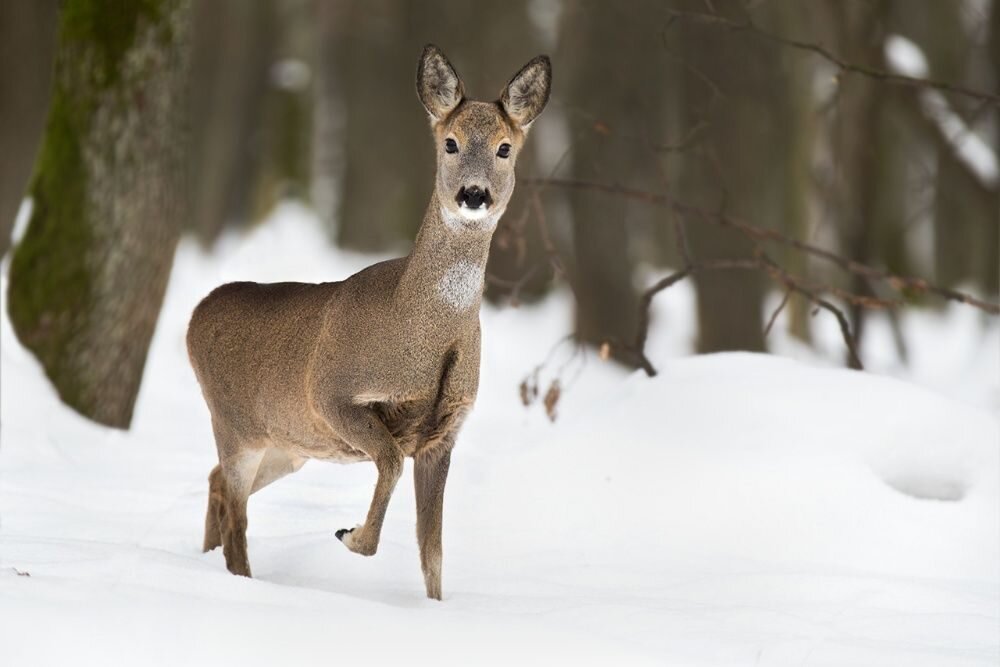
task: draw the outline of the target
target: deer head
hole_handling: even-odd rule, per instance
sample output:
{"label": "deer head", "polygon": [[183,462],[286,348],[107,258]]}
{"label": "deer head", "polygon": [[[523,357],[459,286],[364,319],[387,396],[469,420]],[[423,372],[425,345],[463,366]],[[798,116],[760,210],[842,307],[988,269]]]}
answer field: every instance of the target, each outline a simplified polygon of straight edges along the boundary
{"label": "deer head", "polygon": [[442,219],[453,229],[492,231],[506,207],[514,188],[514,167],[528,130],[548,101],[551,82],[551,65],[547,56],[538,56],[525,65],[510,81],[495,102],[472,101],[465,98],[464,85],[452,65],[436,46],[427,45],[417,66],[417,93],[429,116],[436,147],[437,165],[435,191]]}

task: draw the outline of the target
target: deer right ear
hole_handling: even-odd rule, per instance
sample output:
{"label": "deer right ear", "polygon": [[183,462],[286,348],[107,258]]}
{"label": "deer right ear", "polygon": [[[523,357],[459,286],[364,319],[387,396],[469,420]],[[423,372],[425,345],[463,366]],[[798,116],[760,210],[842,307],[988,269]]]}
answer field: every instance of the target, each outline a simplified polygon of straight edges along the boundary
{"label": "deer right ear", "polygon": [[439,122],[458,106],[464,96],[464,87],[460,78],[441,50],[429,43],[424,49],[418,65],[416,83],[418,97],[426,110],[434,122]]}

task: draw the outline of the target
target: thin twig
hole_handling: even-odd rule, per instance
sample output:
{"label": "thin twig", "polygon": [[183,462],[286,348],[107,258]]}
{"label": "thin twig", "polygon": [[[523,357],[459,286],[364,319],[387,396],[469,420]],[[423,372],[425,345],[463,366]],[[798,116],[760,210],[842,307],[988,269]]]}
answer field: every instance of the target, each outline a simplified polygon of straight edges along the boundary
{"label": "thin twig", "polygon": [[849,353],[850,367],[857,369],[864,369],[858,353],[855,338],[851,332],[848,320],[842,311],[830,302],[822,298],[812,290],[803,286],[799,282],[765,254],[758,248],[755,253],[767,273],[776,281],[785,286],[788,290],[796,292],[804,296],[816,305],[834,314],[838,321],[842,336]]}
{"label": "thin twig", "polygon": [[697,218],[711,224],[736,229],[756,241],[772,241],[831,262],[848,272],[876,281],[882,281],[898,293],[912,292],[933,294],[942,298],[967,304],[994,315],[1000,315],[1000,304],[991,303],[960,291],[933,284],[922,278],[901,276],[851,260],[826,249],[785,235],[775,230],[756,226],[728,215],[707,211],[679,201],[670,196],[626,187],[621,185],[570,179],[527,179],[529,183],[573,189],[589,190],[616,195],[670,209],[689,218]]}
{"label": "thin twig", "polygon": [[788,303],[792,294],[792,290],[787,290],[787,288],[782,299],[769,318],[767,323],[763,331],[763,336],[766,338],[773,327],[778,317]]}
{"label": "thin twig", "polygon": [[762,29],[750,20],[739,22],[718,15],[665,9],[667,13],[673,17],[706,24],[720,25],[735,31],[744,31],[753,33],[769,41],[792,48],[813,53],[833,64],[842,71],[855,73],[888,83],[912,87],[934,89],[962,95],[987,102],[994,106],[1000,106],[1000,95],[970,88],[944,81],[925,78],[912,77],[846,61],[819,44],[783,37]]}

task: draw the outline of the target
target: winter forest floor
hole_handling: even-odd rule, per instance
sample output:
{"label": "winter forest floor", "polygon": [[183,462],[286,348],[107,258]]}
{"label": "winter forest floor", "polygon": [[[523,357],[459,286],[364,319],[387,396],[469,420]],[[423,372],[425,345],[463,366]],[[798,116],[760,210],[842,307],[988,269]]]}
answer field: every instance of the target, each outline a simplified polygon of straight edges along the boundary
{"label": "winter forest floor", "polygon": [[251,499],[249,541],[254,580],[228,575],[220,551],[200,553],[208,474],[215,461],[209,418],[186,357],[183,331],[194,304],[216,284],[230,280],[330,280],[346,276],[374,259],[332,250],[308,212],[286,205],[249,236],[227,236],[211,257],[185,239],[178,255],[130,432],[98,428],[62,406],[2,316],[0,492],[0,665],[355,664],[421,664],[996,665],[1000,650],[1000,327],[985,329],[971,308],[905,314],[912,364],[904,369],[894,358],[887,325],[874,320],[863,351],[872,371],[860,374],[835,367],[842,354],[835,323],[816,318],[819,353],[783,337],[779,320],[771,344],[782,356],[732,354],[691,357],[693,292],[682,283],[659,297],[650,351],[659,377],[625,373],[590,356],[569,362],[557,423],[519,403],[517,385],[567,331],[571,302],[560,293],[535,306],[483,310],[484,349],[481,393],[455,452],[445,505],[444,601],[425,600],[415,541],[412,479],[404,474],[391,503],[378,555],[368,560],[347,551],[333,533],[363,519],[376,475],[373,466],[312,463]]}

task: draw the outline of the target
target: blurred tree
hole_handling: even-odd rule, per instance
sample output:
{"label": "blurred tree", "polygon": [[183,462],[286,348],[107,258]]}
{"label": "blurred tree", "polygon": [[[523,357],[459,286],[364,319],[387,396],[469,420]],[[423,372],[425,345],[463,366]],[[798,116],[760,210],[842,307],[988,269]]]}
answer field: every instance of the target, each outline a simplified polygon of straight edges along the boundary
{"label": "blurred tree", "polygon": [[86,416],[109,426],[129,426],[148,348],[162,302],[187,197],[183,182],[182,127],[190,8],[187,0],[147,0],[125,3],[108,0],[68,0],[62,5],[52,99],[44,140],[31,190],[34,207],[26,234],[15,250],[10,271],[9,304],[11,321],[21,342],[37,356],[63,401]]}
{"label": "blurred tree", "polygon": [[[690,150],[678,156],[678,190],[683,199],[711,211],[722,210],[766,226],[799,203],[786,201],[786,185],[777,175],[793,149],[785,128],[778,126],[782,101],[792,91],[774,74],[781,69],[780,52],[753,35],[722,30],[710,25],[686,24],[678,35],[683,63],[679,93],[686,127],[705,127]],[[695,279],[698,325],[698,351],[763,350],[763,280],[757,272],[730,272],[712,271],[698,274]],[[695,259],[747,257],[750,250],[747,240],[733,232],[693,220],[687,226]],[[713,4],[718,13],[738,22],[748,19],[743,3],[730,0]]]}
{"label": "blurred tree", "polygon": [[[817,196],[813,160],[817,134],[816,101],[813,92],[814,63],[801,51],[785,48],[778,53],[778,69],[774,71],[775,81],[769,85],[774,89],[775,117],[779,131],[775,133],[775,141],[780,150],[780,157],[773,174],[778,174],[782,194],[779,225],[781,230],[796,238],[808,239],[812,228],[810,224],[811,206]],[[764,4],[762,8],[764,25],[774,25],[773,32],[783,35],[809,35],[809,8],[801,2],[786,0],[782,2]],[[790,295],[786,310],[788,314],[789,332],[801,340],[809,341],[812,303],[798,295]],[[782,263],[795,275],[806,275],[808,268],[808,258],[801,253],[785,249],[780,256]]]}
{"label": "blurred tree", "polygon": [[213,241],[227,223],[251,220],[251,193],[261,154],[259,139],[265,98],[268,88],[268,71],[274,57],[276,14],[273,0],[209,0],[195,3],[191,42],[190,125],[189,171],[192,196],[190,226],[206,241]]}
{"label": "blurred tree", "polygon": [[[642,154],[630,136],[650,122],[642,98],[649,82],[664,85],[653,66],[652,53],[629,47],[637,30],[643,30],[649,17],[612,3],[576,1],[564,5],[559,52],[573,55],[563,59],[563,88],[569,105],[566,110],[573,142],[571,160],[574,179],[630,184],[640,167],[637,156]],[[629,250],[629,230],[622,200],[596,192],[576,191],[570,197],[573,226],[573,255],[569,278],[576,299],[575,334],[580,341],[598,345],[607,340],[632,340],[637,324],[638,295],[633,280],[634,261]]]}
{"label": "blurred tree", "polygon": [[[995,295],[1000,294],[1000,195],[997,195],[998,202],[995,209],[996,213],[992,224],[987,225],[985,234],[986,240],[982,245],[982,251],[986,255],[984,279],[984,288],[990,294]],[[993,90],[1000,90],[1000,0],[993,0],[991,10],[989,48],[987,52],[992,71]],[[994,106],[993,113],[994,132],[993,151],[995,156],[1000,160],[1000,108]]]}
{"label": "blurred tree", "polygon": [[[345,125],[343,135],[345,155],[336,231],[337,244],[354,249],[374,251],[410,242],[420,224],[433,185],[434,161],[426,116],[416,100],[414,78],[424,32],[412,28],[431,9],[415,3],[390,0],[338,0],[339,8],[326,19],[335,22],[335,42],[324,46],[326,60],[336,62],[336,77],[341,91]],[[446,42],[439,45],[454,60]],[[461,76],[464,69],[460,61],[455,63]]]}
{"label": "blurred tree", "polygon": [[[879,131],[885,92],[885,84],[872,78],[849,73],[838,75],[833,125],[830,131],[833,156],[833,211],[842,250],[846,256],[863,263],[869,263],[876,254],[873,241],[879,228],[878,205],[880,148]],[[877,0],[867,3],[843,3],[838,0],[828,0],[822,7],[833,34],[836,52],[848,62],[866,65],[881,70],[886,69],[883,51],[887,34],[888,0]],[[852,327],[856,340],[861,341],[866,310],[855,306],[850,309]],[[867,281],[855,275],[848,287],[856,294],[871,294]]]}
{"label": "blurred tree", "polygon": [[[936,280],[951,286],[972,280],[991,293],[997,293],[998,239],[997,232],[1000,213],[1000,187],[995,180],[991,184],[976,174],[960,157],[955,145],[942,134],[938,122],[921,109],[920,98],[917,94],[906,96],[910,113],[902,117],[914,119],[916,128],[926,137],[930,137],[937,165],[933,216],[934,232],[934,274]],[[972,10],[957,3],[931,3],[926,11],[917,16],[901,7],[899,19],[911,27],[910,34],[927,56],[931,77],[978,87],[1000,89],[987,72],[978,82],[974,74],[978,71],[989,71],[989,64],[976,60],[988,57],[987,41],[991,38],[988,24],[965,25],[962,12]],[[949,96],[948,103],[971,126],[983,110],[968,105],[965,99]],[[979,252],[969,252],[973,248],[979,248]],[[997,12],[995,1],[993,15]]]}
{"label": "blurred tree", "polygon": [[6,0],[0,3],[0,146],[4,147],[0,161],[0,257],[6,254],[10,243],[11,228],[28,185],[42,136],[50,89],[57,23],[57,0]]}
{"label": "blurred tree", "polygon": [[[318,52],[316,19],[318,0],[274,0],[271,18],[274,24],[267,29],[274,34],[274,48],[269,53],[266,94],[259,102],[261,106],[261,125],[253,142],[257,154],[250,202],[252,219],[258,220],[266,216],[280,200],[289,198],[310,201],[312,150],[315,73]],[[259,46],[267,49],[267,42]]]}

